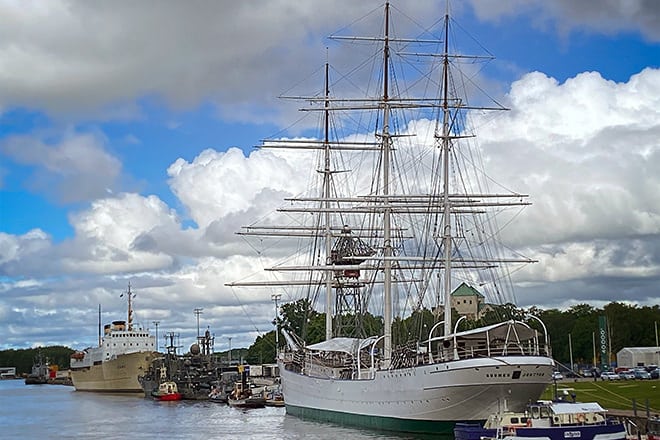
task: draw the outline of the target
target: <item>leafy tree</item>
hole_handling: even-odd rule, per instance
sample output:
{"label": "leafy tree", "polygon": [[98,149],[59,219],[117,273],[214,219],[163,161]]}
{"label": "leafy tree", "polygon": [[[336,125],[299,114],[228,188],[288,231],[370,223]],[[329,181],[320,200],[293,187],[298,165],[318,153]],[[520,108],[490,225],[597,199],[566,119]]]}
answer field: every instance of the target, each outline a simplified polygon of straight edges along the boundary
{"label": "leafy tree", "polygon": [[50,365],[56,365],[61,370],[65,370],[69,368],[70,362],[70,357],[74,350],[68,347],[60,346],[52,346],[48,347],[44,347],[25,349],[13,349],[0,351],[0,366],[15,367],[18,375],[29,374],[35,361],[40,351],[43,358],[48,361]]}
{"label": "leafy tree", "polygon": [[275,347],[275,331],[273,330],[261,336],[258,336],[254,343],[248,348],[245,360],[248,364],[259,364],[275,362],[275,356],[276,352]]}
{"label": "leafy tree", "polygon": [[[308,332],[313,331],[315,338],[318,331],[318,322],[319,315],[311,306],[311,301],[307,299],[301,299],[294,302],[283,304],[281,307],[282,323],[282,327],[292,332],[308,342],[312,343],[308,336]],[[314,324],[310,328],[310,323]]]}
{"label": "leafy tree", "polygon": [[491,309],[487,311],[485,315],[480,320],[476,321],[472,328],[475,328],[479,326],[492,324],[500,322],[504,319],[521,319],[524,317],[525,311],[516,307],[516,306],[510,303],[502,305],[490,305]]}
{"label": "leafy tree", "polygon": [[310,345],[322,341],[325,339],[325,314],[314,313],[307,321],[307,326],[306,339]]}
{"label": "leafy tree", "polygon": [[[282,305],[281,310],[281,327],[292,332],[303,339],[308,344],[313,344],[325,340],[325,313],[319,313],[311,308],[311,302],[305,298],[300,300]],[[380,319],[368,314],[362,317],[362,324],[368,334],[376,334],[383,327]],[[354,316],[346,315],[341,317],[346,322],[355,322]],[[356,330],[348,325],[347,331]]]}
{"label": "leafy tree", "polygon": [[[405,344],[406,342],[426,340],[430,331],[435,323],[435,318],[430,310],[426,309],[422,309],[413,312],[410,316],[404,319],[398,317],[393,321],[392,330],[393,340],[395,344]],[[382,329],[382,321],[379,319],[379,329]]]}
{"label": "leafy tree", "polygon": [[575,305],[568,309],[568,313],[573,315],[577,318],[586,317],[592,316],[596,311],[593,307],[587,304],[579,304]]}

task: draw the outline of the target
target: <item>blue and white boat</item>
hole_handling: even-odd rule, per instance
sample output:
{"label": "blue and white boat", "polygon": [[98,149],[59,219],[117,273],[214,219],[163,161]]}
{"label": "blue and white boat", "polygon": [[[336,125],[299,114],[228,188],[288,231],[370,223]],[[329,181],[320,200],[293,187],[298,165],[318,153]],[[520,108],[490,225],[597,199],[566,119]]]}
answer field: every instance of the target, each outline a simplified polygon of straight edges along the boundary
{"label": "blue and white boat", "polygon": [[585,440],[625,440],[627,433],[625,424],[607,416],[607,410],[602,408],[598,403],[540,401],[529,405],[524,412],[504,411],[491,415],[483,425],[472,423],[457,423],[454,429],[455,440],[477,440],[486,439],[509,440],[523,439],[564,440],[570,439]]}

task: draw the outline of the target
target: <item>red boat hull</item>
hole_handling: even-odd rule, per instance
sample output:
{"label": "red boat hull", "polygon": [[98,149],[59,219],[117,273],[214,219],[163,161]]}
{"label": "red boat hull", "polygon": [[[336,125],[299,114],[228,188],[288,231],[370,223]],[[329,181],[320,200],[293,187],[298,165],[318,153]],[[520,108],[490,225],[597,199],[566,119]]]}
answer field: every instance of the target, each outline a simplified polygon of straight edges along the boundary
{"label": "red boat hull", "polygon": [[155,394],[154,398],[159,401],[175,401],[182,400],[182,396],[181,393],[170,393],[172,394],[156,395]]}

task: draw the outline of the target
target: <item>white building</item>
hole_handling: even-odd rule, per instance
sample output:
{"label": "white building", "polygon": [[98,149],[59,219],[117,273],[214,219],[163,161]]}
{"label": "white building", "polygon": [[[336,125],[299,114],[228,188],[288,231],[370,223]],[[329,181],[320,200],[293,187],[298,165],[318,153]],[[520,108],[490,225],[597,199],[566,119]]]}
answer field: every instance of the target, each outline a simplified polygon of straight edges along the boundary
{"label": "white building", "polygon": [[620,350],[617,354],[617,367],[627,367],[631,368],[639,366],[660,365],[660,347],[628,347]]}
{"label": "white building", "polygon": [[0,379],[12,379],[16,378],[16,367],[0,367]]}

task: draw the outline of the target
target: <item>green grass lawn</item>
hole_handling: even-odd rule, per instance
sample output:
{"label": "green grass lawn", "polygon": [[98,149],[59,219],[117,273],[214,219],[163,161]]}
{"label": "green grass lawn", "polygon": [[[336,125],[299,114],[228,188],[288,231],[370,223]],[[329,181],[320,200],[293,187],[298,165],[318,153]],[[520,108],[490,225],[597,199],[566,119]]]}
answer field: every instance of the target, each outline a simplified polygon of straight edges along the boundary
{"label": "green grass lawn", "polygon": [[[633,410],[633,398],[636,402],[638,411],[645,411],[647,401],[652,413],[660,413],[660,380],[641,380],[597,381],[582,379],[578,382],[568,379],[557,382],[558,395],[562,395],[564,390],[575,392],[577,401],[586,402],[595,401],[607,409],[616,409]],[[542,395],[542,399],[551,400],[554,396],[554,384],[551,384]]]}

